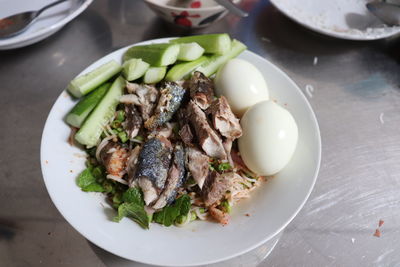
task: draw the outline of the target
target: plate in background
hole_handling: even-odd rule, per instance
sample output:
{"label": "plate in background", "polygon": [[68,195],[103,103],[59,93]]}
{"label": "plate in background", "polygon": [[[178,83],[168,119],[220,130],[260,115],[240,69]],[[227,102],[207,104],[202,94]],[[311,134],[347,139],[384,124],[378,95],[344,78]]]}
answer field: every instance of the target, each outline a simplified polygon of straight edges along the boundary
{"label": "plate in background", "polygon": [[[174,227],[166,227],[152,223],[149,230],[143,230],[137,223],[125,218],[119,224],[110,220],[115,214],[101,193],[85,193],[76,185],[76,178],[85,167],[85,152],[78,148],[70,145],[67,141],[70,134],[70,127],[62,120],[76,102],[65,91],[58,97],[49,114],[43,132],[41,144],[41,164],[44,181],[50,196],[56,207],[68,222],[87,239],[101,248],[121,257],[146,264],[166,266],[192,266],[209,264],[227,260],[246,253],[272,239],[286,227],[301,209],[312,191],[319,170],[321,155],[321,142],[319,128],[312,108],[299,88],[285,73],[268,61],[252,52],[245,51],[239,57],[252,63],[259,69],[266,79],[270,92],[270,96],[289,110],[297,122],[299,133],[298,146],[290,163],[278,174],[252,193],[252,197],[241,201],[232,210],[230,225],[224,226],[212,222],[196,221],[182,228]],[[81,73],[85,73],[113,59],[121,62],[122,56],[129,47],[124,47],[100,59],[92,64]],[[166,38],[139,43],[146,44],[170,40]]]}
{"label": "plate in background", "polygon": [[371,1],[363,0],[309,0],[271,0],[271,3],[285,15],[296,22],[316,32],[337,38],[352,40],[376,40],[394,36],[400,34],[400,26],[390,27],[384,25],[371,13],[367,9],[365,5]]}
{"label": "plate in background", "polygon": [[[70,0],[55,6],[43,12],[33,24],[24,32],[10,38],[0,39],[0,50],[12,49],[26,46],[40,41],[55,33],[85,10],[92,2],[94,0]],[[0,19],[21,12],[38,10],[46,5],[55,1],[56,0],[0,0]]]}

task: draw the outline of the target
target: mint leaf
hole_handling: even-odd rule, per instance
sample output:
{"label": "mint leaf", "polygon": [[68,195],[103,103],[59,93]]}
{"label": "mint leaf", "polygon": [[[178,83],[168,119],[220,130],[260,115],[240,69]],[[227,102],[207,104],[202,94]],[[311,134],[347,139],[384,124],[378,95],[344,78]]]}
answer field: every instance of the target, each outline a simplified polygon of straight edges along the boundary
{"label": "mint leaf", "polygon": [[104,192],[104,189],[102,185],[98,183],[97,183],[96,179],[93,175],[91,171],[91,168],[87,168],[80,174],[77,181],[78,185],[83,191],[88,192]]}
{"label": "mint leaf", "polygon": [[124,217],[129,217],[145,229],[148,229],[150,220],[147,214],[144,209],[144,207],[134,203],[122,203],[118,208],[118,216],[114,217],[113,221],[118,222]]}
{"label": "mint leaf", "polygon": [[127,203],[134,203],[144,207],[145,203],[143,199],[143,195],[141,189],[137,187],[133,187],[124,192],[122,196],[122,200]]}
{"label": "mint leaf", "polygon": [[171,226],[179,215],[187,215],[190,209],[191,204],[190,203],[190,197],[187,195],[182,195],[182,196],[177,199],[176,199],[175,203],[169,206],[165,207],[160,211],[153,214],[153,220],[158,223],[167,226]]}

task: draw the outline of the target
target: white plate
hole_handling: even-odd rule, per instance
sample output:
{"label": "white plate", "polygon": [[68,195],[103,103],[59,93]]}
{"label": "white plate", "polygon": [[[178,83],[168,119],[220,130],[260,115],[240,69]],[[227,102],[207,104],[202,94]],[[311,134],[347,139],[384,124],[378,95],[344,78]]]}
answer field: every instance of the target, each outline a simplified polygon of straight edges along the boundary
{"label": "white plate", "polygon": [[[50,8],[42,13],[38,18],[27,30],[20,34],[10,38],[0,39],[0,50],[12,49],[26,46],[40,41],[55,33],[65,25],[81,13],[90,5],[93,0],[70,0]],[[0,19],[17,13],[28,11],[36,11],[50,3],[54,2],[56,0],[28,0],[30,1],[22,0],[0,0]]]}
{"label": "white plate", "polygon": [[[311,107],[299,88],[287,75],[265,59],[249,51],[245,51],[239,57],[253,63],[264,75],[269,85],[270,95],[289,110],[297,121],[299,132],[299,143],[293,158],[288,166],[274,178],[262,185],[253,195],[251,199],[245,200],[235,207],[230,224],[224,227],[216,223],[204,222],[195,222],[183,228],[173,227],[165,227],[152,223],[150,230],[144,230],[131,220],[125,219],[118,224],[110,220],[115,214],[104,200],[102,194],[82,192],[76,184],[76,177],[84,168],[84,152],[66,143],[71,130],[62,119],[75,103],[65,91],[61,94],[52,108],[46,122],[41,143],[41,163],[44,180],[51,198],[60,212],[71,225],[86,238],[98,246],[112,253],[127,259],[149,264],[167,266],[192,266],[212,263],[228,259],[245,253],[269,240],[285,228],[303,206],[315,183],[320,165],[321,145],[319,129],[316,119]],[[99,59],[80,74],[82,74],[112,59],[120,61],[128,46]],[[159,39],[142,43],[165,42],[170,39]],[[244,216],[248,212],[250,216]]]}
{"label": "white plate", "polygon": [[400,33],[400,26],[392,27],[388,27],[384,25],[371,13],[367,10],[366,5],[370,0],[306,0],[271,0],[275,7],[287,16],[296,22],[310,29],[323,34],[338,38],[352,40],[374,40],[381,39],[396,35]]}

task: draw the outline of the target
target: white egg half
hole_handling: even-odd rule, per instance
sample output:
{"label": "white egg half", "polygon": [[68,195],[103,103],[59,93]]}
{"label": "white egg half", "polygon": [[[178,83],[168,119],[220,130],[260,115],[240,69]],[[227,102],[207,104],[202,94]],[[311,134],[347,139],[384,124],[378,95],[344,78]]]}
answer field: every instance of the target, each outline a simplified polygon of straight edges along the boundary
{"label": "white egg half", "polygon": [[227,62],[218,72],[215,79],[215,90],[217,95],[224,95],[227,99],[234,113],[240,117],[245,113],[248,108],[261,101],[268,100],[269,98],[269,93],[267,85],[263,76],[255,66],[245,60],[239,59],[232,59]]}
{"label": "white egg half", "polygon": [[245,113],[240,122],[243,130],[243,135],[238,141],[240,153],[244,162],[250,170],[260,175],[267,176],[272,175],[282,170],[288,163],[292,157],[296,148],[298,137],[298,130],[296,122],[290,112],[280,106],[272,101],[263,101],[253,106]]}

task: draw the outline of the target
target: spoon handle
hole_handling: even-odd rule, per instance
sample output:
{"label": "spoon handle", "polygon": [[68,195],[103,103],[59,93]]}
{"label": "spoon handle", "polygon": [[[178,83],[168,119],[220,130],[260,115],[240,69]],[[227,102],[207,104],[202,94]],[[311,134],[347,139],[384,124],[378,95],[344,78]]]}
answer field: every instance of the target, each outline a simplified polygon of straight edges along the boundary
{"label": "spoon handle", "polygon": [[68,0],[58,0],[60,1],[56,1],[45,6],[36,12],[36,13],[35,17],[39,16],[42,12],[49,8],[64,2]]}
{"label": "spoon handle", "polygon": [[238,7],[233,3],[229,0],[215,0],[217,3],[223,6],[230,12],[241,17],[247,17],[248,15],[248,13]]}

